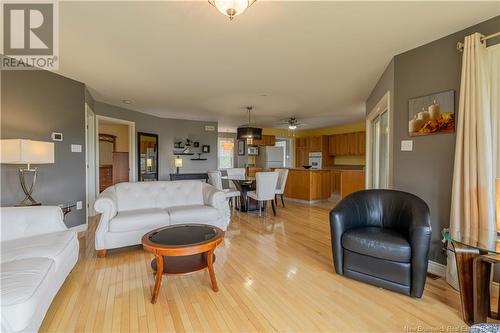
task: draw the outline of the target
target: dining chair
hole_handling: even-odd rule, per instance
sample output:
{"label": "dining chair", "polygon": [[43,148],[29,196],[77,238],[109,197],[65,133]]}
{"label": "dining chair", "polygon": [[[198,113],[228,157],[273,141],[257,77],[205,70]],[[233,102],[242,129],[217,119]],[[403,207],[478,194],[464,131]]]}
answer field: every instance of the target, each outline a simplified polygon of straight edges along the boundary
{"label": "dining chair", "polygon": [[[226,170],[228,178],[229,179],[244,179],[246,174],[246,169],[244,168],[228,168]],[[229,187],[234,190],[236,190],[236,187],[232,181],[229,182]]]}
{"label": "dining chair", "polygon": [[[263,215],[262,214],[262,205],[267,203],[267,201],[271,201],[274,216],[276,216],[275,202],[274,204],[276,186],[278,181],[279,173],[277,172],[257,172],[255,177],[256,179],[256,190],[247,192],[247,199],[252,198],[258,202],[259,210],[259,216]],[[247,204],[248,207],[248,201]]]}
{"label": "dining chair", "polygon": [[239,208],[241,205],[240,198],[241,194],[239,191],[229,188],[231,189],[223,189],[221,171],[215,170],[217,171],[209,171],[208,174],[208,180],[209,184],[210,184],[219,190],[224,192],[226,197],[229,201],[231,204],[233,211],[236,205],[237,204]]}
{"label": "dining chair", "polygon": [[282,169],[275,169],[275,171],[279,173],[278,181],[275,193],[275,203],[277,206],[277,197],[280,196],[283,208],[285,206],[283,197],[287,179],[289,170],[281,168]]}

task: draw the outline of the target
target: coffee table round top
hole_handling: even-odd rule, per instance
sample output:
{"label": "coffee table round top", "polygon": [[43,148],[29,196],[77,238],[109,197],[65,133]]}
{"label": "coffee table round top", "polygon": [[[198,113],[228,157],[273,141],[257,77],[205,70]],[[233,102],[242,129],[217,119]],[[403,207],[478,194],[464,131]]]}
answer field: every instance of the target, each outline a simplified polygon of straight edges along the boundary
{"label": "coffee table round top", "polygon": [[166,255],[187,255],[206,251],[218,245],[222,240],[224,236],[224,232],[219,228],[214,226],[199,224],[184,224],[164,227],[149,232],[143,236],[142,241],[143,247],[150,252]]}

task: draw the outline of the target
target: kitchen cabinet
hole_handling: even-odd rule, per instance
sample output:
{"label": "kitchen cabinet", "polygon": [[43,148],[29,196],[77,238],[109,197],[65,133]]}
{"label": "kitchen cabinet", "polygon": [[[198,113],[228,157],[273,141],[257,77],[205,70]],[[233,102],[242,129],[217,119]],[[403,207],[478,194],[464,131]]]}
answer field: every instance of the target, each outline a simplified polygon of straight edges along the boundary
{"label": "kitchen cabinet", "polygon": [[340,134],[330,135],[328,139],[329,145],[328,154],[331,156],[356,155],[365,155],[365,132],[355,132],[353,133],[346,133]]}
{"label": "kitchen cabinet", "polygon": [[321,136],[313,136],[311,137],[307,137],[307,144],[309,152],[321,152],[323,147],[322,140],[323,137]]}
{"label": "kitchen cabinet", "polygon": [[274,135],[262,135],[262,138],[258,140],[257,139],[253,140],[253,142],[252,144],[256,146],[275,146],[276,138]]}
{"label": "kitchen cabinet", "polygon": [[307,148],[307,138],[297,138],[296,141],[296,147],[299,148]]}
{"label": "kitchen cabinet", "polygon": [[340,194],[341,182],[341,171],[339,170],[332,170],[331,174],[332,180],[332,193],[336,194]]}
{"label": "kitchen cabinet", "polygon": [[297,167],[301,167],[309,164],[309,160],[308,151],[306,147],[296,147],[295,164]]}
{"label": "kitchen cabinet", "polygon": [[264,171],[262,167],[247,167],[246,170],[246,175],[250,177],[255,177],[255,174],[258,172]]}
{"label": "kitchen cabinet", "polygon": [[358,154],[361,155],[365,155],[366,151],[366,132],[357,132],[357,138],[358,146],[357,144],[358,150]]}

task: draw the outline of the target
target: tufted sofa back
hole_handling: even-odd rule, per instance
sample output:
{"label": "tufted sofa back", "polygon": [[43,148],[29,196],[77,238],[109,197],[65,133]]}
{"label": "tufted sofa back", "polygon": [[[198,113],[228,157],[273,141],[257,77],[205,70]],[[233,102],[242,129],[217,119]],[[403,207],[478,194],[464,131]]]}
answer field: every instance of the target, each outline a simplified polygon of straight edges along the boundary
{"label": "tufted sofa back", "polygon": [[119,183],[105,190],[108,191],[115,191],[117,202],[117,211],[123,211],[153,208],[163,208],[186,205],[196,205],[203,204],[203,182],[196,180],[183,180],[179,181],[136,182],[131,182]]}

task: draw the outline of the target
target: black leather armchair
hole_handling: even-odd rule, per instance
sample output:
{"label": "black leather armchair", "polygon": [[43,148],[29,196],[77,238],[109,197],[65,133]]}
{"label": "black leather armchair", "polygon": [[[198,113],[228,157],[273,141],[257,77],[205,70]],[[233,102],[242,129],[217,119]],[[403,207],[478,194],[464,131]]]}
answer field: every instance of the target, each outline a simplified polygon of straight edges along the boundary
{"label": "black leather armchair", "polygon": [[331,242],[335,269],[338,274],[418,298],[422,296],[425,284],[431,235],[429,208],[423,200],[412,194],[393,190],[366,190],[353,193],[342,200],[330,213]]}

